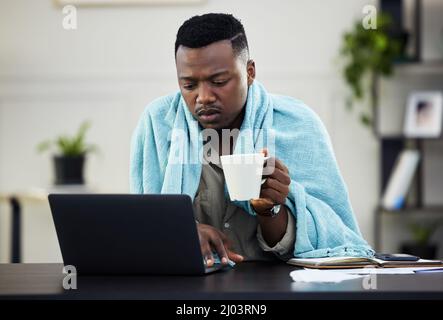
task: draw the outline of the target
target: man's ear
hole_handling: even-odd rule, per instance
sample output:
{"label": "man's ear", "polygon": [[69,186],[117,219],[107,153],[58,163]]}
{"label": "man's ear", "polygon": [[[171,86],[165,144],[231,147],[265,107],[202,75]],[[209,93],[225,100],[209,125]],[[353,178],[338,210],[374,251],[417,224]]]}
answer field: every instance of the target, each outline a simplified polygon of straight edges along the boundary
{"label": "man's ear", "polygon": [[248,86],[250,86],[253,82],[255,78],[256,74],[255,63],[251,58],[247,63],[247,78]]}

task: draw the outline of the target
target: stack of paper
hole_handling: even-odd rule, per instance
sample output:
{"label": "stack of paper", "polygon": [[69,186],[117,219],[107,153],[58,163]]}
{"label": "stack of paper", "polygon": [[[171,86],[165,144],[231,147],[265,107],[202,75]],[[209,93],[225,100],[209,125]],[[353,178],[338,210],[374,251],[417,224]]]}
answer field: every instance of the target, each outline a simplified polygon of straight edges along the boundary
{"label": "stack of paper", "polygon": [[434,260],[420,259],[417,261],[409,261],[405,260],[387,261],[375,258],[355,257],[348,257],[334,257],[312,258],[292,258],[287,261],[288,264],[309,268],[322,269],[335,269],[376,267],[379,268],[397,268],[401,267],[405,268],[424,267],[434,267],[443,268],[443,264],[441,260]]}
{"label": "stack of paper", "polygon": [[410,268],[366,268],[344,269],[338,269],[322,270],[306,268],[305,269],[295,270],[290,273],[290,277],[296,282],[305,282],[307,283],[312,282],[333,283],[337,283],[345,280],[349,280],[363,277],[374,274],[412,274],[424,272],[443,272],[443,268],[439,267],[412,267]]}
{"label": "stack of paper", "polygon": [[343,273],[335,272],[328,270],[305,269],[303,270],[295,270],[290,273],[291,278],[296,282],[316,282],[333,283],[337,283],[346,280],[356,279],[364,276],[362,275],[349,274]]}

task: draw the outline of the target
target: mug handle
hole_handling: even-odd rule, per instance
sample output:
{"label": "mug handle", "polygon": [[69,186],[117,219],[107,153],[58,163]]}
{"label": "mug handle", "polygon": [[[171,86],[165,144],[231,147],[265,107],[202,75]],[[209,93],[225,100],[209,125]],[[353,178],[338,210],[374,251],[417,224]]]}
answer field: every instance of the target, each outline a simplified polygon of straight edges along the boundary
{"label": "mug handle", "polygon": [[[267,178],[263,179],[262,178],[261,185],[264,184],[267,179]],[[271,156],[266,156],[265,158],[264,156],[264,161],[268,160],[270,157]]]}

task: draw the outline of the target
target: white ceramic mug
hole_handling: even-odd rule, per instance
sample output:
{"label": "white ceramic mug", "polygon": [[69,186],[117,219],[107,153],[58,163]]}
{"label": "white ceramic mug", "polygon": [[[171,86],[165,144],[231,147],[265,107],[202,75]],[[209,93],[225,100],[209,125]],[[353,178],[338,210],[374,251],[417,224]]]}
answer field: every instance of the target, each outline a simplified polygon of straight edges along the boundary
{"label": "white ceramic mug", "polygon": [[225,178],[231,201],[242,201],[259,198],[261,185],[265,180],[262,179],[264,161],[270,157],[266,157],[261,153],[255,153],[253,154],[243,154],[225,155],[220,157],[221,162],[223,169]]}

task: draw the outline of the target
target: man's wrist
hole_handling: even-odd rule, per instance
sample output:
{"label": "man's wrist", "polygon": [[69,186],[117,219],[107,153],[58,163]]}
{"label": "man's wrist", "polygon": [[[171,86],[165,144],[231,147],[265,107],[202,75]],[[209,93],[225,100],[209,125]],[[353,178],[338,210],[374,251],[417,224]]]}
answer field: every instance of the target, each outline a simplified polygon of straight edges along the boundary
{"label": "man's wrist", "polygon": [[251,203],[251,207],[256,214],[256,215],[260,216],[269,217],[276,217],[281,211],[281,205],[279,204],[270,206],[270,207],[262,209],[260,208],[258,211]]}

